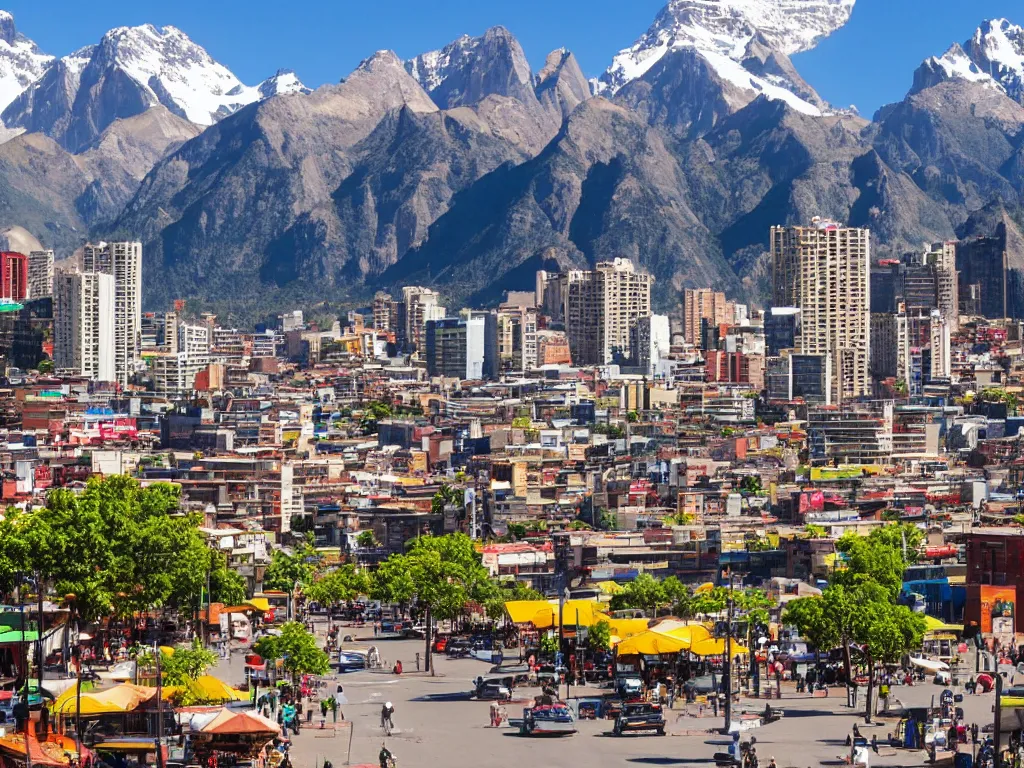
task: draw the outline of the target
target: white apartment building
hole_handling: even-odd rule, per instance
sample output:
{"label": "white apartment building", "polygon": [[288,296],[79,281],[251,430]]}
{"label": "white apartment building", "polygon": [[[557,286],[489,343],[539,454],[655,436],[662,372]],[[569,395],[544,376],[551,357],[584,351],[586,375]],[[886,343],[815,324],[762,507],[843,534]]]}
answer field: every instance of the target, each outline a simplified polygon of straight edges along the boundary
{"label": "white apartment building", "polygon": [[401,308],[402,322],[404,336],[402,340],[406,349],[417,351],[423,354],[425,347],[425,332],[426,322],[432,320],[440,320],[446,318],[446,309],[439,304],[440,296],[437,292],[430,289],[418,286],[405,286],[403,290],[403,303]]}
{"label": "white apartment building", "polygon": [[127,384],[139,364],[141,344],[141,300],[142,246],[140,242],[121,241],[108,243],[88,244],[84,247],[83,266],[85,272],[102,272],[113,276],[115,281],[115,356],[116,380],[123,385]]}
{"label": "white apartment building", "polygon": [[28,276],[28,299],[37,299],[52,296],[54,285],[54,250],[43,250],[41,251],[33,251],[29,253],[27,266]]}
{"label": "white apartment building", "polygon": [[115,286],[113,276],[101,273],[63,273],[56,278],[54,298],[54,363],[57,370],[85,376],[98,381],[116,381],[115,330]]}
{"label": "white apartment building", "polygon": [[210,364],[210,330],[208,326],[180,323],[174,328],[168,330],[168,339],[173,339],[173,343],[164,346],[172,351],[154,354],[149,361],[155,393],[167,397],[186,396],[192,392],[196,375]]}
{"label": "white apartment building", "polygon": [[771,231],[771,248],[773,271],[773,305],[779,307],[795,307],[801,310],[801,326],[797,352],[807,355],[832,355],[833,365],[832,402],[871,395],[870,358],[870,234],[869,229],[847,228],[827,220],[815,218],[809,227],[773,227]]}
{"label": "white apartment building", "polygon": [[522,372],[536,368],[538,363],[538,313],[536,307],[527,307],[502,305],[497,312],[498,352],[501,370]]}
{"label": "white apartment building", "polygon": [[579,366],[608,364],[617,357],[628,358],[632,356],[630,330],[636,320],[651,315],[651,288],[654,280],[651,275],[638,271],[629,259],[617,258],[610,262],[599,262],[593,270],[572,270],[564,276],[565,324],[573,364]]}

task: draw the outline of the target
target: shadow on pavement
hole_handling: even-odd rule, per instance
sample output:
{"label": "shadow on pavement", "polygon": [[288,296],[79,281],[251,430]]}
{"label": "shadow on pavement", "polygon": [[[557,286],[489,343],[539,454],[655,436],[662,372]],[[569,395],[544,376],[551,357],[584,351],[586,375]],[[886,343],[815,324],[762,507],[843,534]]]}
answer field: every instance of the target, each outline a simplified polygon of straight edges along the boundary
{"label": "shadow on pavement", "polygon": [[716,761],[712,758],[688,758],[650,757],[628,758],[626,762],[649,765],[687,765],[710,764],[715,764]]}
{"label": "shadow on pavement", "polygon": [[410,699],[413,702],[467,702],[473,700],[470,693],[458,693],[450,693],[428,694]]}

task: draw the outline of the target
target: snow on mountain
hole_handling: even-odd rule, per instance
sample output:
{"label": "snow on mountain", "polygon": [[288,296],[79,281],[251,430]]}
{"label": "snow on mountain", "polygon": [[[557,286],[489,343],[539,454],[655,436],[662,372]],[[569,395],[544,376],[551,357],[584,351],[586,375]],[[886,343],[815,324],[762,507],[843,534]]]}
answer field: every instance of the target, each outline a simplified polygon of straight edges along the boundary
{"label": "snow on mountain", "polygon": [[786,56],[813,48],[817,41],[838,29],[848,21],[857,0],[670,0],[647,32],[632,47],[619,52],[606,72],[592,83],[595,92],[610,95],[647,72],[669,51],[691,47],[702,55],[722,79],[744,90],[761,93],[771,99],[782,99],[797,109],[808,114],[821,114],[819,107],[797,96],[784,80],[778,78],[766,79],[746,70],[742,63],[749,44],[757,35],[772,49]]}
{"label": "snow on mountain", "polygon": [[954,79],[982,83],[1002,91],[1020,103],[1024,103],[1024,28],[1014,24],[1005,19],[994,19],[982,23],[969,40],[962,44],[954,44],[941,56],[928,58],[916,72],[912,94],[943,81]]}
{"label": "snow on mountain", "polygon": [[301,82],[293,71],[282,69],[259,85],[258,90],[261,98],[269,98],[273,96],[297,93],[309,94],[313,92]]}
{"label": "snow on mountain", "polygon": [[41,76],[54,57],[41,52],[37,45],[16,30],[13,15],[6,11],[0,11],[0,111],[13,101],[22,91]]}
{"label": "snow on mountain", "polygon": [[453,72],[461,70],[476,51],[483,38],[473,38],[466,34],[439,50],[430,51],[405,62],[406,69],[428,93],[438,88]]}
{"label": "snow on mountain", "polygon": [[205,126],[260,98],[258,88],[247,87],[228,69],[214,60],[208,53],[177,28],[167,26],[162,29],[147,24],[137,27],[122,27],[111,30],[103,37],[95,55],[106,64],[114,64],[147,90],[154,103],[160,103],[194,123]]}

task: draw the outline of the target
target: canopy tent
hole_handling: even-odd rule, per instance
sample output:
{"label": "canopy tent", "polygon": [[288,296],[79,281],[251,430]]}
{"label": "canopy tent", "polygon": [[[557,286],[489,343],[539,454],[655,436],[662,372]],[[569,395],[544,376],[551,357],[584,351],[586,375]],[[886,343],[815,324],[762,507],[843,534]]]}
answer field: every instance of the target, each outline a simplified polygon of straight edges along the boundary
{"label": "canopy tent", "polygon": [[189,690],[198,698],[209,704],[222,704],[230,702],[245,701],[249,700],[249,695],[232,687],[220,680],[209,675],[204,675],[187,685],[183,686],[162,686],[162,696],[165,701],[173,699],[180,694]]}
{"label": "canopy tent", "polygon": [[247,602],[247,605],[250,605],[257,610],[264,613],[269,613],[272,609],[268,599],[261,597],[254,597]]}
{"label": "canopy tent", "polygon": [[928,672],[935,673],[945,671],[949,671],[950,667],[947,663],[941,661],[923,658],[910,657],[911,664],[920,668]]}
{"label": "canopy tent", "polygon": [[615,595],[621,593],[624,589],[624,587],[616,582],[608,580],[610,581],[603,581],[596,584],[596,586],[604,595]]}
{"label": "canopy tent", "polygon": [[665,619],[654,626],[653,629],[664,634],[679,638],[692,644],[698,642],[711,636],[710,631],[705,624],[694,622],[688,622],[675,619]]}
{"label": "canopy tent", "polygon": [[638,619],[632,618],[608,618],[607,620],[610,626],[611,634],[617,636],[622,640],[647,631],[649,627],[649,620],[642,618]]}
{"label": "canopy tent", "polygon": [[619,656],[632,655],[655,655],[677,653],[684,650],[689,650],[690,642],[653,630],[649,630],[626,639],[619,643],[616,649]]}
{"label": "canopy tent", "polygon": [[714,589],[715,585],[711,582],[707,582],[694,589],[693,594],[697,595],[700,594],[710,593]]}
{"label": "canopy tent", "polygon": [[[261,734],[276,735],[281,733],[281,727],[275,722],[257,713],[245,710],[241,711],[234,711],[224,708],[218,712],[209,720],[205,722],[199,721],[199,730],[203,733],[225,735],[256,735]],[[198,720],[193,719],[190,727],[195,728]]]}
{"label": "canopy tent", "polygon": [[[156,689],[143,687],[127,683],[123,683],[113,688],[101,691],[92,691],[81,694],[81,715],[118,714],[134,711],[142,704],[152,699],[156,693]],[[76,687],[71,687],[59,696],[50,707],[55,714],[67,716],[78,713]]]}
{"label": "canopy tent", "polygon": [[[510,620],[516,624],[532,624],[538,630],[554,628],[559,626],[559,606],[558,601],[535,600],[537,601],[509,601],[505,603],[505,608]],[[601,604],[588,600],[569,600],[564,603],[562,615],[566,626],[577,626],[590,627],[602,620],[608,621],[609,617],[601,611]]]}
{"label": "canopy tent", "polygon": [[[694,655],[703,657],[707,656],[724,655],[726,651],[725,639],[709,637],[692,644],[689,649]],[[730,639],[729,656],[744,655],[749,655],[750,649],[741,645],[735,640]]]}
{"label": "canopy tent", "polygon": [[948,624],[938,618],[926,615],[924,617],[926,632],[947,632],[962,633],[964,629],[963,625],[952,624]]}

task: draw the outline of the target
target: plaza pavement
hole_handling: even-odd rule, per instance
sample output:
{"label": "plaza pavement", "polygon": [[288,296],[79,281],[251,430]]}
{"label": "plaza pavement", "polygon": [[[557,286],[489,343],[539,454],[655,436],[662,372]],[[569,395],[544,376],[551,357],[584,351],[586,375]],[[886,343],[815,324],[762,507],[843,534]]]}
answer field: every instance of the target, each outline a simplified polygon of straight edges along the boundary
{"label": "plaza pavement", "polygon": [[[293,741],[292,761],[295,768],[319,768],[326,757],[337,768],[346,764],[351,727],[351,765],[375,764],[384,737],[379,725],[380,708],[386,700],[395,705],[395,732],[386,741],[401,768],[546,768],[550,766],[666,766],[713,765],[712,755],[728,749],[725,737],[703,732],[721,726],[722,718],[682,715],[679,702],[667,716],[669,734],[664,737],[638,735],[617,738],[610,736],[611,720],[578,722],[579,733],[572,737],[540,739],[519,737],[514,729],[489,727],[489,702],[470,701],[458,695],[469,691],[477,675],[488,675],[489,663],[435,656],[436,677],[415,672],[415,654],[422,651],[423,641],[376,641],[372,639],[343,645],[364,648],[376,643],[389,666],[401,658],[406,674],[400,677],[381,671],[363,671],[330,678],[329,692],[342,683],[348,703],[341,708],[346,722],[320,731],[317,708],[312,729],[305,726]],[[846,707],[843,691],[834,689],[830,698],[813,698],[784,684],[782,700],[770,702],[785,711],[784,719],[749,732],[756,737],[760,768],[766,768],[772,756],[780,768],[838,765],[848,750],[844,741],[856,721],[867,738],[876,732],[880,741],[896,729],[896,720],[885,721],[875,727],[864,727],[862,715]],[[871,764],[885,767],[925,765],[928,756],[922,751],[893,750],[871,755]],[[908,706],[924,706],[943,689],[929,683],[908,687],[894,687],[894,695]],[[991,723],[994,695],[965,696],[964,708],[968,722]],[[236,685],[244,678],[242,652],[236,651],[229,662],[222,662],[213,673]],[[744,699],[739,710],[762,710],[765,702]],[[534,688],[516,689],[516,700],[527,699],[540,692]],[[522,703],[506,706],[510,717],[520,717]],[[595,689],[572,689],[572,695],[596,693]],[[951,753],[939,754],[941,762],[951,762]]]}

